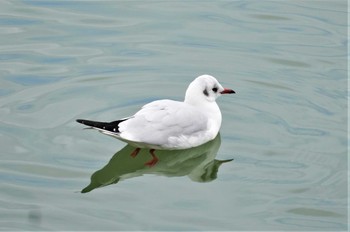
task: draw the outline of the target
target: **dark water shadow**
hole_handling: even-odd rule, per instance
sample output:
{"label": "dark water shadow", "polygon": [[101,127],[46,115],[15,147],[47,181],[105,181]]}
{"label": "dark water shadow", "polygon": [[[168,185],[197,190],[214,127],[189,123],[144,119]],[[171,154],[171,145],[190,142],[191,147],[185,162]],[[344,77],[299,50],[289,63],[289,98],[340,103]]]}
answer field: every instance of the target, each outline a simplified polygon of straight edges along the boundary
{"label": "dark water shadow", "polygon": [[192,181],[199,182],[207,182],[215,180],[217,177],[217,173],[221,164],[232,161],[234,159],[222,160],[215,159],[216,156],[221,144],[220,133],[214,140],[197,147],[183,150],[175,150],[169,151],[163,150],[157,150],[156,153],[159,159],[158,163],[154,167],[149,167],[144,164],[151,159],[148,149],[142,149],[135,158],[131,157],[130,155],[135,148],[129,145],[126,146],[114,154],[110,161],[102,169],[98,170],[92,174],[90,184],[81,191],[82,193],[86,193],[98,188],[118,183],[120,181],[144,175],[145,174],[151,174],[170,177],[188,176]]}

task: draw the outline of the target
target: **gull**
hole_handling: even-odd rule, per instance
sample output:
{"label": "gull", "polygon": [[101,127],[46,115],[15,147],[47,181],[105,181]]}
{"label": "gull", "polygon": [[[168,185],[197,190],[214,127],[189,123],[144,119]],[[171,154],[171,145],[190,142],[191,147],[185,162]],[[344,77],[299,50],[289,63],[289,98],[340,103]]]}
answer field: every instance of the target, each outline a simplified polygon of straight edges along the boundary
{"label": "gull", "polygon": [[136,157],[141,148],[148,148],[153,159],[144,164],[152,168],[158,161],[158,158],[155,153],[155,150],[175,150],[186,149],[199,146],[214,139],[217,135],[220,129],[222,121],[222,117],[221,112],[216,102],[217,97],[226,94],[232,94],[236,92],[231,89],[225,88],[219,83],[215,77],[208,75],[201,75],[193,80],[187,88],[184,101],[176,101],[167,99],[154,101],[145,105],[137,112],[132,116],[109,122],[104,122],[81,119],[75,120],[79,123],[83,124],[99,131],[104,134],[109,135],[129,144],[136,148],[131,154],[132,157]]}

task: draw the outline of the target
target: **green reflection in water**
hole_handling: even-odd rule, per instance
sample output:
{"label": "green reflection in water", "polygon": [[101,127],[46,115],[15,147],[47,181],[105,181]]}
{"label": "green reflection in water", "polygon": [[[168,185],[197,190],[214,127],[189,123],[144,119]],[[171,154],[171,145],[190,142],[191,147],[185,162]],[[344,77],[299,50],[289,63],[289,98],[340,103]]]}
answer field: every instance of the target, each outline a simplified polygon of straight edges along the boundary
{"label": "green reflection in water", "polygon": [[111,184],[115,184],[122,180],[128,179],[146,174],[153,174],[171,177],[180,176],[188,176],[192,181],[199,182],[208,182],[216,179],[218,170],[221,164],[223,163],[232,161],[234,159],[222,160],[217,160],[215,158],[220,147],[221,141],[220,134],[213,140],[207,143],[197,147],[183,150],[173,150],[169,151],[165,150],[160,150],[156,151],[159,162],[151,168],[144,164],[150,159],[149,149],[142,149],[138,155],[134,159],[130,155],[135,148],[129,145],[127,145],[119,151],[115,153],[106,166],[92,174],[91,179],[91,183],[80,192],[84,193],[89,192],[96,188],[107,186]]}

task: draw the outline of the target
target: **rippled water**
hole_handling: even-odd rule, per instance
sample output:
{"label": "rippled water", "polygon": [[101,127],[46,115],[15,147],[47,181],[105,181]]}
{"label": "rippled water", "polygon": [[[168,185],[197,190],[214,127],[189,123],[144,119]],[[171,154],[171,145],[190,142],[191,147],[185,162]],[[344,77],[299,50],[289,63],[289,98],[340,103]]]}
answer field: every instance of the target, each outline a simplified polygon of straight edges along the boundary
{"label": "rippled water", "polygon": [[[255,230],[333,231],[348,230],[347,157],[347,1],[247,1],[180,2],[104,1],[2,1],[0,12],[0,139],[1,151],[0,174],[0,229],[5,230]],[[85,130],[75,122],[76,117],[100,120],[113,120],[130,115],[145,103],[157,99],[168,98],[182,100],[188,83],[195,77],[204,73],[214,75],[227,87],[233,88],[238,94],[218,99],[223,115],[221,137],[198,148],[177,152],[160,152],[160,163],[151,169],[142,165],[148,158],[145,150],[134,160],[128,154],[132,148],[114,139],[93,131]]]}

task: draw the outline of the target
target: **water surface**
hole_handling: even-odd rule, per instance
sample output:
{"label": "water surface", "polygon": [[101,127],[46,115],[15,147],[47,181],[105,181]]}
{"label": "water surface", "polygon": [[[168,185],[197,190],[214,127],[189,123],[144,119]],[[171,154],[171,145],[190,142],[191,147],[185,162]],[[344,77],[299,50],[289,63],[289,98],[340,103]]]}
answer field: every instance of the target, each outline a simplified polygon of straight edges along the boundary
{"label": "water surface", "polygon": [[[102,1],[41,1],[2,1],[0,12],[0,139],[1,151],[0,174],[0,229],[5,230],[142,230],[163,231],[170,230],[339,231],[348,229],[347,156],[348,143],[347,134],[347,1],[247,1],[182,2]],[[143,166],[149,156],[145,150],[135,160],[126,155],[131,148],[117,140],[90,130],[84,130],[75,122],[75,118],[88,118],[98,120],[113,120],[131,115],[147,102],[164,98],[182,100],[188,84],[197,76],[205,73],[213,75],[226,87],[234,89],[238,94],[217,99],[223,115],[223,123],[219,138],[201,148],[177,153],[161,152],[159,165],[151,168]]]}

